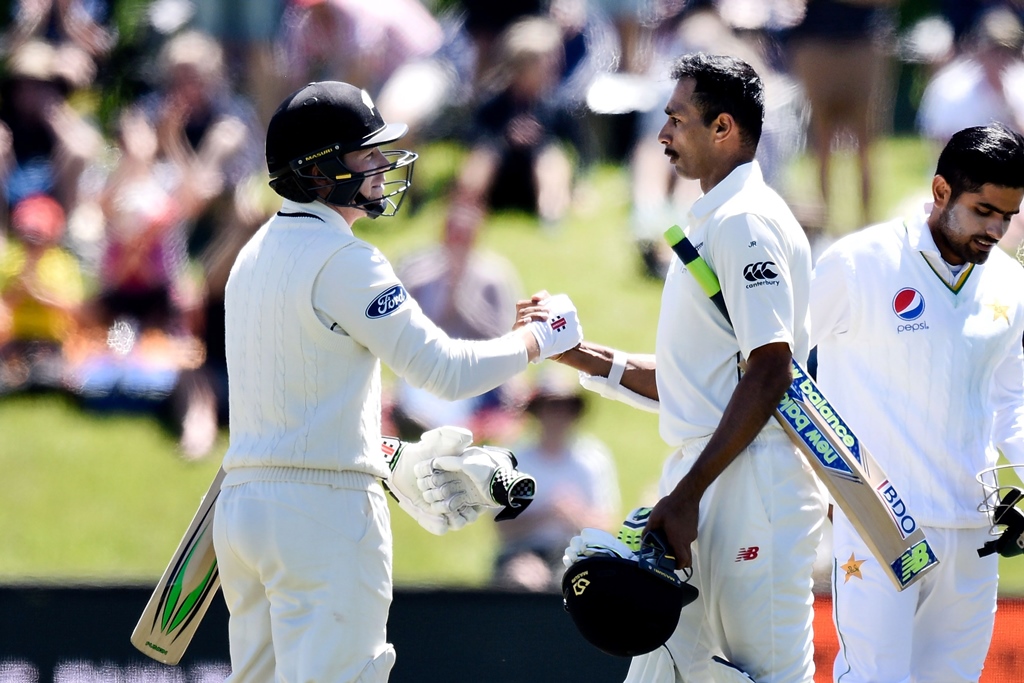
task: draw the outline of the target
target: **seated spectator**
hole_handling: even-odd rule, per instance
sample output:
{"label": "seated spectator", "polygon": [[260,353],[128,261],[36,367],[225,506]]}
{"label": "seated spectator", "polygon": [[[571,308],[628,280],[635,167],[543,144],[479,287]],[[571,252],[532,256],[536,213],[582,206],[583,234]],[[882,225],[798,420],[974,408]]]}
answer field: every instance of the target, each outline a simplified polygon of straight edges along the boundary
{"label": "seated spectator", "polygon": [[1021,52],[1024,41],[1024,30],[1016,14],[1008,9],[996,8],[982,14],[977,25],[969,35],[964,50],[935,74],[925,88],[918,111],[918,125],[921,133],[943,146],[952,134],[964,128],[983,125],[996,121],[1002,122],[1018,130],[1024,125],[1024,62]]}
{"label": "seated spectator", "polygon": [[33,194],[47,194],[57,199],[67,213],[76,205],[79,179],[86,165],[97,157],[102,148],[102,139],[97,131],[72,108],[67,99],[72,87],[68,68],[74,68],[54,46],[32,39],[10,54],[5,75],[0,83],[0,180],[9,206]]}
{"label": "seated spectator", "polygon": [[102,0],[20,0],[15,3],[12,21],[6,32],[5,43],[12,48],[16,48],[33,39],[46,41],[62,49],[71,47],[89,62],[83,65],[86,73],[95,71],[95,60],[105,57],[114,45],[114,34],[102,24],[108,17],[109,3]]}
{"label": "seated spectator", "polygon": [[88,321],[91,327],[77,346],[73,361],[74,388],[87,407],[104,410],[127,410],[163,415],[181,437],[180,446],[185,457],[196,458],[208,453],[217,435],[216,400],[208,383],[196,371],[203,362],[204,350],[195,332],[194,312],[199,308],[198,287],[188,273],[184,220],[198,201],[187,157],[179,155],[165,161],[175,168],[179,181],[169,192],[160,181],[157,134],[138,110],[130,109],[122,114],[118,131],[119,162],[108,177],[97,202],[105,223],[97,276],[99,292],[88,304]]}
{"label": "seated spectator", "polygon": [[[164,7],[163,32],[170,33],[175,30],[169,27],[175,19],[185,22],[216,40],[224,49],[226,63],[236,85],[253,103],[261,122],[265,126],[282,98],[289,92],[276,74],[277,50],[276,39],[288,0],[256,0],[204,1],[163,0],[151,3],[150,16],[154,15],[153,6],[160,4]],[[195,10],[193,15],[186,14],[190,5]]]}
{"label": "seated spectator", "polygon": [[[1006,7],[993,7],[977,12],[977,21],[965,36],[961,51],[929,80],[923,93],[917,120],[920,132],[940,146],[954,133],[966,127],[985,125],[997,121],[1021,131],[1024,126],[1024,61],[1021,51],[1024,46],[1024,29],[1018,13]],[[1001,247],[1013,256],[1024,255],[1024,221],[1019,214],[1012,217],[1009,228],[1000,242]],[[920,196],[915,194],[904,201],[905,205],[914,209],[930,200],[930,195]]]}
{"label": "seated spectator", "polygon": [[104,221],[98,276],[99,293],[93,309],[96,319],[106,328],[119,318],[133,318],[141,327],[180,331],[187,330],[186,309],[186,218],[200,200],[196,199],[190,182],[193,178],[185,158],[170,158],[167,162],[179,179],[172,185],[165,178],[173,172],[169,169],[161,169],[156,132],[137,108],[122,112],[117,137],[119,161],[107,178],[98,202]]}
{"label": "seated spectator", "polygon": [[1008,9],[1016,14],[1018,18],[1024,18],[1024,8],[1018,0],[939,0],[935,9],[950,26],[954,42],[963,42],[976,27],[982,15],[987,11],[997,7]]}
{"label": "seated spectator", "polygon": [[11,213],[12,236],[0,254],[0,395],[19,391],[63,389],[65,377],[64,345],[74,331],[84,292],[82,273],[76,257],[60,245],[65,229],[65,215],[57,200],[45,195],[34,195],[18,202]]}
{"label": "seated spectator", "polygon": [[[420,251],[398,263],[396,271],[410,295],[416,300],[428,317],[452,338],[478,340],[495,338],[509,332],[515,320],[517,299],[522,295],[523,288],[513,264],[500,255],[477,247],[476,243],[484,217],[481,207],[456,197],[450,204],[443,231],[441,243],[432,248]],[[400,380],[395,385],[392,418],[400,434],[414,439],[425,430],[447,424],[463,426],[472,430],[478,442],[500,441],[511,436],[517,427],[519,417],[514,383],[506,384],[480,396],[458,401],[446,401]]]}
{"label": "seated spectator", "polygon": [[544,367],[525,410],[535,419],[537,430],[533,437],[513,448],[520,469],[533,475],[538,483],[536,498],[528,508],[515,519],[503,521],[496,526],[501,544],[495,567],[494,580],[496,585],[529,590],[558,590],[563,571],[562,556],[568,541],[583,528],[617,528],[620,500],[617,474],[613,459],[607,447],[595,437],[579,432],[580,422],[585,406],[584,392],[577,382],[576,374],[560,366]]}
{"label": "seated spectator", "polygon": [[[175,193],[175,186],[190,181],[193,200],[183,217],[188,223],[188,252],[194,258],[214,238],[220,227],[229,223],[235,210],[235,189],[251,176],[264,174],[263,145],[251,143],[262,138],[261,127],[255,112],[249,101],[234,92],[226,73],[222,48],[213,38],[197,31],[187,31],[171,38],[162,48],[157,60],[158,78],[157,89],[136,103],[158,135],[157,162],[162,165],[177,164],[178,168],[161,168],[155,177],[165,191]],[[187,177],[182,177],[182,167],[186,169]]]}
{"label": "seated spectator", "polygon": [[[655,11],[656,5],[646,3],[642,0],[595,0],[594,5],[604,10],[612,22],[621,47],[621,59],[620,68],[623,73],[642,74],[647,71],[651,45],[651,30],[656,22]],[[666,3],[661,3],[662,8]]]}
{"label": "seated spectator", "polygon": [[474,90],[478,87],[481,77],[491,70],[496,60],[497,44],[499,37],[513,23],[526,17],[538,15],[544,11],[545,0],[506,0],[502,2],[494,2],[490,0],[460,0],[458,4],[465,16],[465,27],[474,47],[476,55],[477,70],[474,79]]}
{"label": "seated spectator", "polygon": [[555,22],[561,32],[564,57],[554,99],[562,106],[581,111],[586,107],[587,93],[597,77],[615,70],[619,65],[622,58],[619,37],[610,18],[594,4],[584,0],[550,0],[547,16]]}
{"label": "seated spectator", "polygon": [[375,96],[395,71],[404,64],[433,55],[443,45],[444,33],[439,23],[419,0],[293,0],[284,16],[282,42],[288,91],[308,82],[327,79],[340,80],[358,85]]}
{"label": "seated spectator", "polygon": [[443,32],[443,41],[437,50],[429,54],[411,57],[394,69],[381,87],[379,93],[374,99],[385,120],[400,120],[410,125],[406,139],[413,135],[413,141],[405,143],[411,148],[416,147],[415,139],[449,139],[457,136],[465,127],[470,105],[476,94],[475,76],[479,57],[466,26],[466,15],[454,6],[438,13],[435,18]]}
{"label": "seated spectator", "polygon": [[503,33],[499,42],[499,57],[491,78],[491,85],[474,115],[474,127],[470,153],[459,172],[457,183],[460,194],[493,210],[512,209],[531,213],[550,223],[557,223],[569,210],[573,184],[573,165],[569,151],[578,150],[580,122],[572,120],[567,110],[555,102],[556,88],[562,73],[564,54],[561,29],[548,18],[534,17],[516,22]]}

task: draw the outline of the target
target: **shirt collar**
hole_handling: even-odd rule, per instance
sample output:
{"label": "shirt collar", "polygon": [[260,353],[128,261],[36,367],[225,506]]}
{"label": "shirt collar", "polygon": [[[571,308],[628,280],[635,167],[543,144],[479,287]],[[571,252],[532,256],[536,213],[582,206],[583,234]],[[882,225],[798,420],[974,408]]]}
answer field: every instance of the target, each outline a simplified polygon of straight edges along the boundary
{"label": "shirt collar", "polygon": [[764,184],[763,177],[757,160],[736,166],[726,177],[695,201],[690,210],[694,218],[701,220],[719,208],[749,184]]}
{"label": "shirt collar", "polygon": [[934,257],[941,260],[941,256],[930,229],[927,224],[927,219],[931,213],[933,204],[929,202],[923,205],[923,210],[908,218],[905,223],[908,235],[908,240],[911,247],[925,255]]}
{"label": "shirt collar", "polygon": [[322,203],[318,201],[306,203],[302,203],[287,199],[284,199],[280,209],[280,213],[287,214],[309,214],[321,219],[327,224],[337,228],[348,234],[353,234],[351,227],[343,217],[335,211]]}
{"label": "shirt collar", "polygon": [[966,264],[955,272],[952,266],[943,259],[927,222],[933,207],[933,203],[929,202],[924,205],[923,210],[905,222],[910,246],[915,250],[920,252],[935,274],[947,283],[954,292],[958,291],[976,264]]}

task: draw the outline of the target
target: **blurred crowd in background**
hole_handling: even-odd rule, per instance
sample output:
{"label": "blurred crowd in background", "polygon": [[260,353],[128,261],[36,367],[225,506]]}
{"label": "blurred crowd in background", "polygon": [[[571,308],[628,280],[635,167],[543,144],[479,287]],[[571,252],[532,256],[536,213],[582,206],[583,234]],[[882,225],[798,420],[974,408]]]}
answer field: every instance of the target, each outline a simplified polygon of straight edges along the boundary
{"label": "blurred crowd in background", "polygon": [[[445,193],[448,210],[441,242],[395,266],[425,311],[453,337],[489,339],[512,326],[515,300],[526,294],[510,261],[475,246],[480,231],[495,212],[516,211],[535,216],[541,230],[564,221],[589,170],[597,163],[618,163],[631,181],[629,230],[645,276],[662,278],[669,258],[660,236],[700,193],[697,184],[675,177],[656,138],[672,86],[666,68],[673,57],[691,50],[733,54],[752,64],[766,83],[766,120],[758,157],[767,181],[782,192],[782,170],[798,155],[808,151],[817,162],[817,200],[793,206],[818,247],[828,239],[831,155],[850,148],[858,161],[857,195],[863,224],[883,217],[871,215],[873,188],[882,181],[871,171],[871,141],[894,132],[925,136],[941,145],[955,130],[996,120],[1024,128],[1024,0],[82,0],[6,0],[0,51],[0,396],[27,391],[66,391],[91,410],[143,410],[159,415],[177,435],[184,458],[206,456],[226,421],[226,373],[223,345],[223,290],[235,253],[279,205],[268,189],[263,147],[266,123],[283,97],[310,80],[341,79],[369,90],[386,120],[409,123],[411,150],[442,140],[466,151]],[[512,584],[538,589],[555,576],[564,540],[581,527],[611,525],[619,503],[611,456],[600,442],[576,431],[586,402],[574,383],[544,375],[531,387],[504,387],[470,401],[448,405],[398,382],[387,405],[387,427],[411,438],[440,423],[465,424],[483,441],[525,440],[517,448],[524,469],[558,483],[558,505],[541,500],[503,533],[498,575]],[[1021,241],[1019,226],[1006,239]]]}

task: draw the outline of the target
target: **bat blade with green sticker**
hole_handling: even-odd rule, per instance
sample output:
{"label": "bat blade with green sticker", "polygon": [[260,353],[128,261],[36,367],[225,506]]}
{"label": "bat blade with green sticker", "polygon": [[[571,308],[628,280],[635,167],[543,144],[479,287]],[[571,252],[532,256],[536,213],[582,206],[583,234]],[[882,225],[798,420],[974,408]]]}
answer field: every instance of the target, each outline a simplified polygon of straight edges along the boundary
{"label": "bat blade with green sticker", "polygon": [[148,602],[131,636],[131,643],[146,655],[165,664],[174,665],[180,661],[219,588],[220,582],[212,536],[214,507],[225,473],[221,468],[210,486],[171,560]]}
{"label": "bat blade with green sticker", "polygon": [[[791,368],[793,381],[774,412],[775,417],[824,483],[838,506],[842,509],[898,590],[909,587],[939,562],[925,536],[895,488],[873,457],[821,392],[811,376],[794,360]],[[677,225],[664,232],[666,240],[708,297],[731,323],[718,278]]]}

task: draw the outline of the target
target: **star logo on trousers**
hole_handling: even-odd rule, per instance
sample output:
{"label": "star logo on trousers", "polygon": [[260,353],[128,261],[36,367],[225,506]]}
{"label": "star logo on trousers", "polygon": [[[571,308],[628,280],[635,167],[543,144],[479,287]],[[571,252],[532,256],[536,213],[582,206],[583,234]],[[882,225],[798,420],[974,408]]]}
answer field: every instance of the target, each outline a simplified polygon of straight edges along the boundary
{"label": "star logo on trousers", "polygon": [[857,560],[854,553],[852,553],[847,563],[839,566],[845,572],[844,585],[851,577],[855,577],[864,580],[861,571],[861,567],[867,560]]}

